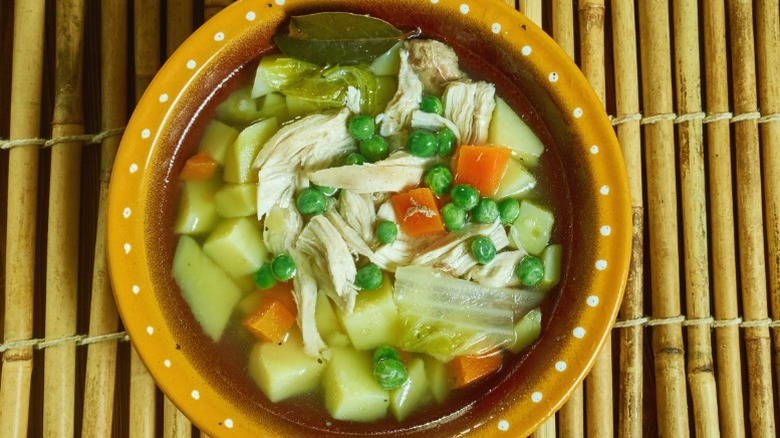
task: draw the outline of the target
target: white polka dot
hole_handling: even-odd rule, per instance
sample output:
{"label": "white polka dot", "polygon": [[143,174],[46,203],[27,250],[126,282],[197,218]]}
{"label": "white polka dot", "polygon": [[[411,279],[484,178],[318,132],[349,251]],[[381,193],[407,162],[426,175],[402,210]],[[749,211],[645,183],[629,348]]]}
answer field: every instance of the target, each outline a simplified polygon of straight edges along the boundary
{"label": "white polka dot", "polygon": [[134,163],[132,163],[129,167],[129,171],[131,174],[135,173],[138,169],[138,165]]}
{"label": "white polka dot", "polygon": [[151,131],[148,129],[143,129],[141,133],[141,137],[144,139],[146,139],[150,137],[151,135]]}
{"label": "white polka dot", "polygon": [[153,335],[154,331],[154,328],[152,326],[148,326],[146,329],[146,330],[149,335]]}
{"label": "white polka dot", "polygon": [[131,289],[134,295],[135,293],[136,295],[140,293],[140,287],[137,285],[133,285]]}
{"label": "white polka dot", "polygon": [[491,27],[491,31],[495,34],[498,34],[501,30],[501,25],[498,23],[493,23]]}
{"label": "white polka dot", "polygon": [[596,269],[600,270],[602,271],[606,269],[607,265],[607,261],[603,259],[601,259],[597,261],[595,265]]}
{"label": "white polka dot", "polygon": [[576,327],[573,331],[573,336],[580,339],[584,337],[585,333],[585,329],[581,327]]}
{"label": "white polka dot", "polygon": [[587,305],[591,307],[596,307],[599,303],[599,299],[597,296],[593,295],[590,295],[586,300]]}
{"label": "white polka dot", "polygon": [[535,403],[539,403],[542,399],[542,393],[537,391],[538,392],[534,392],[531,396],[531,400]]}
{"label": "white polka dot", "polygon": [[499,420],[498,426],[497,426],[500,431],[508,431],[509,429],[509,422],[505,420],[501,420],[500,422]]}
{"label": "white polka dot", "polygon": [[596,145],[592,145],[590,148],[590,152],[595,155],[599,153],[599,147]]}
{"label": "white polka dot", "polygon": [[605,225],[601,227],[600,230],[601,235],[605,236],[609,236],[611,233],[611,227],[607,225]]}
{"label": "white polka dot", "polygon": [[163,363],[166,368],[170,368],[171,366],[171,361],[167,359],[163,361]]}
{"label": "white polka dot", "polygon": [[562,372],[566,370],[567,366],[566,362],[562,361],[557,361],[554,366],[557,371]]}
{"label": "white polka dot", "polygon": [[187,61],[186,66],[187,68],[191,70],[195,69],[196,65],[197,65],[195,61],[191,59]]}
{"label": "white polka dot", "polygon": [[[285,0],[275,0],[275,3],[280,6],[285,4]],[[231,424],[232,426],[232,422],[231,420]]]}
{"label": "white polka dot", "polygon": [[245,18],[249,21],[254,21],[256,18],[256,13],[253,11],[249,11],[245,16]]}
{"label": "white polka dot", "polygon": [[433,4],[436,4],[440,1],[438,0],[431,0],[432,5]]}
{"label": "white polka dot", "polygon": [[526,45],[521,48],[521,54],[524,56],[528,56],[531,54],[532,50],[532,49],[530,46]]}
{"label": "white polka dot", "polygon": [[573,115],[575,118],[579,118],[582,117],[583,113],[583,112],[582,108],[578,107],[573,110]]}
{"label": "white polka dot", "polygon": [[548,80],[553,83],[557,82],[559,78],[557,73],[555,72],[551,72],[548,76]]}
{"label": "white polka dot", "polygon": [[213,37],[215,41],[220,42],[224,40],[225,36],[223,32],[217,32]]}
{"label": "white polka dot", "polygon": [[459,9],[462,14],[468,14],[470,9],[468,5],[464,3],[465,4],[461,4]]}
{"label": "white polka dot", "polygon": [[195,400],[199,400],[200,396],[200,395],[198,390],[193,390],[191,393],[191,397]]}
{"label": "white polka dot", "polygon": [[128,218],[131,216],[132,212],[130,208],[129,207],[124,209],[122,214],[124,218]]}
{"label": "white polka dot", "polygon": [[125,243],[123,246],[124,252],[127,254],[129,254],[131,250],[131,245],[129,243]]}
{"label": "white polka dot", "polygon": [[609,186],[605,185],[600,188],[600,193],[603,195],[608,195],[610,190]]}
{"label": "white polka dot", "polygon": [[[229,429],[233,428],[233,420],[229,418],[227,418],[224,422],[225,427]],[[284,0],[277,0],[277,3],[279,3],[279,1],[284,2]]]}
{"label": "white polka dot", "polygon": [[159,96],[159,101],[162,103],[168,102],[169,98],[168,94],[164,93]]}

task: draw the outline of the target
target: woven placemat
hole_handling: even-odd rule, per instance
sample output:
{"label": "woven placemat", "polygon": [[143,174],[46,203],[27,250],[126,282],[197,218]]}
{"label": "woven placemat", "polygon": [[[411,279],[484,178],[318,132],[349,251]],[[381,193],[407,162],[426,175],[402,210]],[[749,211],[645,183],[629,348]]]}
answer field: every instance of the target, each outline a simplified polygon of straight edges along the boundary
{"label": "woven placemat", "polygon": [[[776,0],[652,0],[522,0],[507,1],[543,27],[580,66],[611,115],[627,164],[634,211],[634,259],[624,302],[609,345],[600,355],[591,374],[559,413],[533,435],[538,436],[740,436],[775,437],[780,375],[780,80],[773,68],[780,58],[780,8]],[[0,355],[0,436],[78,436],[189,437],[199,433],[159,392],[135,354],[119,323],[105,270],[103,205],[114,152],[135,102],[167,56],[199,25],[232,1],[154,0],[81,1],[83,8],[68,9],[68,2],[37,0],[0,0],[0,176],[0,321]]]}

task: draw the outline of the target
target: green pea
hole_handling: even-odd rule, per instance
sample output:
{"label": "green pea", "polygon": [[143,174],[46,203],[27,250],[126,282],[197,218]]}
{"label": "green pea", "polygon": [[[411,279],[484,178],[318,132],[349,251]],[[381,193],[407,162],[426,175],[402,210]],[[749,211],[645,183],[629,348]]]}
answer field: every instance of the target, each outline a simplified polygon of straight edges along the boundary
{"label": "green pea", "polygon": [[276,280],[273,275],[271,265],[265,262],[254,274],[254,279],[255,283],[259,288],[263,289],[267,289],[272,287],[276,284]]}
{"label": "green pea", "polygon": [[447,127],[441,129],[436,133],[437,149],[436,153],[440,156],[445,157],[450,155],[455,147],[457,143],[457,139],[453,131],[449,128],[445,128]]}
{"label": "green pea", "polygon": [[433,113],[438,115],[442,114],[444,109],[441,100],[437,97],[433,95],[424,95],[421,101],[420,109],[427,113]]}
{"label": "green pea", "polygon": [[479,202],[479,194],[478,189],[466,184],[455,185],[451,191],[452,203],[466,211],[472,210]]}
{"label": "green pea", "polygon": [[357,153],[353,153],[349,155],[348,155],[345,160],[345,165],[360,165],[364,164],[366,160],[365,157]]}
{"label": "green pea", "polygon": [[305,189],[299,194],[296,202],[298,209],[301,213],[310,215],[322,213],[327,208],[327,201],[321,192],[312,188]]}
{"label": "green pea", "polygon": [[368,263],[357,270],[356,280],[355,281],[358,287],[364,290],[375,290],[381,286],[383,279],[383,274],[381,269],[376,265],[372,263]]}
{"label": "green pea", "polygon": [[392,390],[401,386],[408,378],[407,372],[403,364],[400,360],[388,358],[380,361],[375,364],[373,370],[374,377],[379,386],[386,390]]}
{"label": "green pea", "polygon": [[520,208],[520,204],[516,199],[512,198],[506,198],[497,204],[498,209],[500,218],[503,225],[513,224],[519,214]]}
{"label": "green pea", "polygon": [[467,222],[467,216],[466,211],[458,207],[452,203],[448,203],[442,207],[441,212],[442,219],[445,226],[449,231],[455,231],[463,228]]}
{"label": "green pea", "polygon": [[427,158],[432,156],[436,153],[437,149],[436,135],[430,131],[422,129],[417,129],[412,132],[408,138],[407,147],[409,153],[415,156]]}
{"label": "green pea", "polygon": [[390,221],[381,221],[377,227],[376,234],[377,238],[381,243],[390,244],[396,240],[398,231],[398,227],[394,222]]}
{"label": "green pea", "polygon": [[429,187],[436,196],[443,196],[449,189],[453,180],[452,172],[445,165],[437,164],[430,168],[426,173],[424,178],[424,182],[427,187]]}
{"label": "green pea", "polygon": [[475,222],[485,224],[494,222],[499,214],[498,206],[495,201],[489,198],[482,198],[471,212],[471,216]]}
{"label": "green pea", "polygon": [[373,162],[387,158],[388,154],[388,145],[383,137],[379,135],[373,135],[370,137],[360,141],[359,146],[360,154],[365,157],[366,161]]}
{"label": "green pea", "polygon": [[397,350],[390,346],[386,345],[378,348],[374,351],[373,356],[373,362],[375,365],[379,362],[387,359],[400,360],[400,356]]}
{"label": "green pea", "polygon": [[495,245],[491,239],[485,236],[479,236],[472,241],[471,248],[472,253],[479,264],[486,264],[491,262],[496,257],[496,249]]}
{"label": "green pea", "polygon": [[295,276],[296,270],[296,266],[295,262],[291,256],[287,254],[279,254],[271,261],[271,271],[274,278],[279,281],[284,282],[289,280]]}
{"label": "green pea", "polygon": [[321,186],[313,184],[312,185],[313,189],[314,188],[325,196],[327,197],[331,197],[335,195],[338,191],[338,189],[333,187],[327,186]]}
{"label": "green pea", "polygon": [[364,140],[369,138],[375,133],[375,126],[374,121],[371,117],[364,115],[359,115],[351,118],[348,124],[348,131],[351,136],[357,140]]}
{"label": "green pea", "polygon": [[535,286],[541,281],[544,276],[544,264],[539,258],[532,256],[527,256],[519,263],[515,271],[516,274],[522,284],[526,286]]}

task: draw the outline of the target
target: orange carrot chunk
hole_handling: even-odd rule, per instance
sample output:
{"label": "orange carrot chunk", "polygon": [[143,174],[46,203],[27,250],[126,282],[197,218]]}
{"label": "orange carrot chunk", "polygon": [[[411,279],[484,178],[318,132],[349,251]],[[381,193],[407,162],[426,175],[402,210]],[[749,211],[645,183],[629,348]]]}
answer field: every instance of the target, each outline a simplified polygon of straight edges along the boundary
{"label": "orange carrot chunk", "polygon": [[502,355],[498,353],[489,353],[491,354],[477,356],[472,355],[457,356],[447,364],[452,378],[451,385],[453,389],[461,388],[469,385],[474,382],[495,372],[502,366]]}
{"label": "orange carrot chunk", "polygon": [[211,178],[217,170],[218,164],[214,159],[204,152],[200,152],[187,160],[180,175],[180,180],[203,180]]}
{"label": "orange carrot chunk", "polygon": [[289,332],[296,320],[297,310],[291,291],[291,285],[287,283],[281,283],[263,293],[257,308],[243,320],[243,325],[259,339],[270,342],[278,343],[282,341],[285,335]]}
{"label": "orange carrot chunk", "polygon": [[410,236],[415,237],[425,236],[445,231],[434,193],[428,188],[417,188],[404,193],[394,195],[391,199],[396,217],[403,231]]}
{"label": "orange carrot chunk", "polygon": [[457,160],[452,162],[455,169],[455,184],[468,184],[477,189],[484,198],[494,195],[497,190],[506,170],[509,159],[511,155],[511,149],[493,146],[479,146],[463,145],[458,149]]}

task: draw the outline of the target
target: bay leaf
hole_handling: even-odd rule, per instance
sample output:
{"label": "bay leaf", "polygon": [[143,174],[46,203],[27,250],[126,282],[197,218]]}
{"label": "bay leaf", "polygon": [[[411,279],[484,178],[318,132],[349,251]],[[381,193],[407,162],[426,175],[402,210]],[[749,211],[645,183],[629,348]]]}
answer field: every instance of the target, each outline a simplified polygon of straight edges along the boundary
{"label": "bay leaf", "polygon": [[419,35],[419,30],[405,33],[383,20],[368,16],[342,12],[325,12],[292,17],[286,34],[282,33],[277,34],[274,39],[278,47],[285,55],[320,65],[351,64],[367,63],[386,52],[398,42],[410,37]]}

